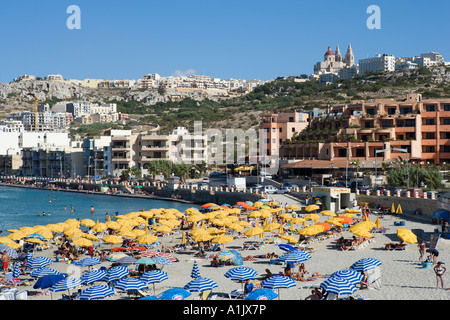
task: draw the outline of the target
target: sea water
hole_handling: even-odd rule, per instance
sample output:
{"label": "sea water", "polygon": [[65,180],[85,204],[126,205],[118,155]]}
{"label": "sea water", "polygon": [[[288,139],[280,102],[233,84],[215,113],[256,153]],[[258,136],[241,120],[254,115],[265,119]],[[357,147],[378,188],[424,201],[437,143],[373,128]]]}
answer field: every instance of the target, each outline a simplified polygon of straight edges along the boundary
{"label": "sea water", "polygon": [[[81,220],[87,218],[101,222],[105,222],[106,213],[113,218],[117,210],[121,214],[125,214],[143,209],[148,210],[154,208],[174,208],[182,212],[188,208],[199,208],[199,205],[181,203],[179,202],[140,198],[136,198],[106,195],[91,194],[59,191],[52,191],[35,189],[11,187],[0,187],[0,229],[6,234],[4,231],[10,229],[17,229],[24,226],[46,225],[53,223],[63,222],[70,218],[79,219]],[[94,206],[94,213],[91,215],[91,206]],[[45,212],[46,216],[37,216]],[[73,205],[73,211],[70,209]]]}

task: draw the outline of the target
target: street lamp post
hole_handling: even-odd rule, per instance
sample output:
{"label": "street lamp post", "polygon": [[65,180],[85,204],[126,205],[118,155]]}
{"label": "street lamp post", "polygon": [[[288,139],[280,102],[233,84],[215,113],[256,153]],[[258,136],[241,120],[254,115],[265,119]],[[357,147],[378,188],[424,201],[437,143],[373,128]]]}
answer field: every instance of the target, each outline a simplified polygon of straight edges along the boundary
{"label": "street lamp post", "polygon": [[347,146],[349,147],[342,146],[338,144],[335,145],[341,147],[342,147],[346,149],[347,150],[346,168],[346,182],[345,184],[347,189],[348,185],[348,171],[349,157],[349,153],[350,153],[352,148],[356,148],[360,146],[359,145],[353,146],[355,147]]}
{"label": "street lamp post", "polygon": [[406,148],[394,148],[393,146],[392,150],[394,151],[398,151],[403,152],[407,154],[406,160],[407,164],[407,189],[409,189],[409,150]]}

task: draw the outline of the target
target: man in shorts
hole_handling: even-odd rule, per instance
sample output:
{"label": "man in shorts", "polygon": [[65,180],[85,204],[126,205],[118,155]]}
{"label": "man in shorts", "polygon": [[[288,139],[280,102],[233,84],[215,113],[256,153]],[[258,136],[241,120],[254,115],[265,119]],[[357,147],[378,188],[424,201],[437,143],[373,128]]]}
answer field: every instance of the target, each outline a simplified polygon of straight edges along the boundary
{"label": "man in shorts", "polygon": [[8,254],[5,252],[3,252],[2,256],[2,260],[3,268],[5,276],[6,276],[6,274],[8,270],[9,266],[9,262],[10,258]]}

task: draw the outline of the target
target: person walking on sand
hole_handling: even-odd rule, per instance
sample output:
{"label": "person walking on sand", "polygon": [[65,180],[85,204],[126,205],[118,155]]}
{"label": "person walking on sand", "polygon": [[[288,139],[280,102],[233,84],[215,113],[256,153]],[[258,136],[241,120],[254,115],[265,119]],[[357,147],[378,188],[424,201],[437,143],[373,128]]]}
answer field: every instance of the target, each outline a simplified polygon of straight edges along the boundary
{"label": "person walking on sand", "polygon": [[3,269],[5,276],[8,271],[9,265],[10,256],[5,252],[3,252],[2,257],[2,261]]}
{"label": "person walking on sand", "polygon": [[442,266],[442,262],[438,262],[434,268],[433,268],[436,275],[436,281],[437,281],[436,285],[436,289],[440,288],[439,287],[439,283],[441,283],[441,287],[443,290],[443,275],[445,274],[446,270],[446,268]]}
{"label": "person walking on sand", "polygon": [[420,257],[419,258],[419,259],[420,264],[423,260],[424,255],[426,247],[426,245],[424,240],[422,240],[418,245]]}

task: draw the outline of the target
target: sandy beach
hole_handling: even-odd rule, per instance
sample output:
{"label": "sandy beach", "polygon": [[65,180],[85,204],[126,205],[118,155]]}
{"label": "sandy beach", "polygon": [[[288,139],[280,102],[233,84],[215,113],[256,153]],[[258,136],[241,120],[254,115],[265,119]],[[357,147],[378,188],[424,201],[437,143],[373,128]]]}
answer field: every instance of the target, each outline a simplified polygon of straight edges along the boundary
{"label": "sandy beach", "polygon": [[[381,289],[361,289],[355,293],[372,300],[444,300],[449,298],[449,290],[436,289],[436,280],[433,270],[423,268],[418,262],[419,252],[416,244],[408,244],[406,250],[398,251],[390,251],[384,250],[384,244],[392,242],[399,242],[396,232],[398,227],[393,224],[401,218],[389,215],[380,219],[383,227],[388,228],[387,233],[374,233],[374,241],[362,249],[345,251],[337,248],[335,239],[328,239],[307,245],[315,250],[311,253],[311,259],[305,262],[306,270],[311,273],[316,272],[323,275],[329,275],[334,272],[348,267],[361,258],[369,257],[378,259],[382,262],[381,271]],[[168,279],[155,285],[157,294],[167,289],[175,287],[182,287],[193,279],[190,276],[194,262],[197,261],[201,276],[214,280],[218,284],[218,288],[213,289],[213,293],[229,293],[233,290],[240,288],[241,284],[228,279],[223,275],[234,266],[211,267],[209,255],[213,255],[217,252],[207,252],[207,258],[199,258],[194,256],[196,250],[185,251],[172,253],[179,261],[163,267],[163,271],[167,272]],[[255,256],[273,252],[279,255],[286,253],[273,243],[265,244],[262,248],[254,250],[243,250],[243,243],[254,240],[259,241],[258,236],[249,238],[238,238],[228,244],[222,245],[227,249],[236,249],[244,258],[250,255]],[[68,274],[71,277],[80,277],[89,267],[79,267],[63,262],[56,262],[54,252],[51,248],[43,251],[35,251],[35,256],[46,256],[55,261],[49,267]],[[320,282],[324,279],[311,282],[296,281],[296,286],[288,289],[280,289],[280,300],[303,300],[310,294],[311,289],[301,287]],[[33,290],[34,279],[27,275],[22,275],[18,278],[31,280],[29,286],[18,286],[18,290],[29,290],[28,300],[59,300],[66,292],[54,292],[51,296],[47,290]],[[274,275],[284,270],[284,265],[271,265],[267,258],[255,258],[255,261],[244,261],[243,264],[256,270],[259,277],[265,275],[265,269],[269,269]],[[404,219],[405,223],[404,228],[414,230],[420,242],[421,236],[433,233],[437,226],[433,224]],[[158,238],[161,243],[156,249],[146,249],[153,252],[163,246],[172,246],[181,242],[181,233],[174,235],[169,235]],[[446,262],[450,261],[449,249],[439,243],[438,247],[440,254],[438,261]],[[105,300],[129,299],[127,293],[116,289],[116,293]],[[448,272],[444,277],[444,288],[449,288]],[[111,262],[106,261],[96,267],[111,267]],[[192,300],[198,298],[199,293],[194,293],[185,300]],[[105,249],[114,248],[120,245],[103,244]],[[344,238],[351,238],[353,234],[344,230]],[[39,295],[33,295],[35,291],[44,293]],[[371,220],[375,222],[376,216],[370,216]],[[228,299],[221,295],[216,299]],[[329,218],[322,216],[320,222]],[[152,286],[147,293],[153,293]],[[279,243],[288,243],[282,239]],[[94,284],[106,284],[100,281]],[[297,272],[297,266],[293,271]],[[86,257],[82,255],[79,259]]]}

